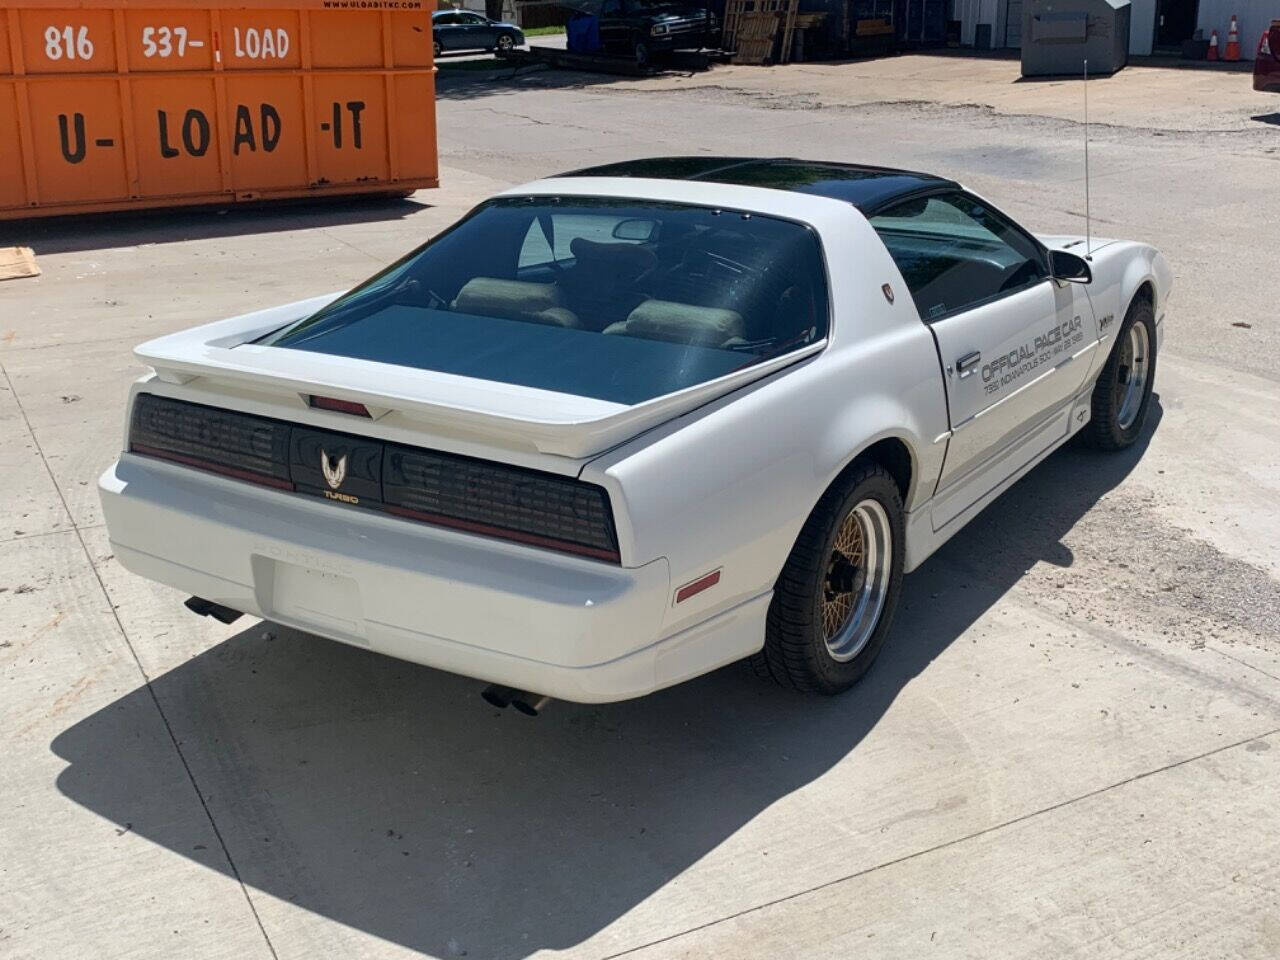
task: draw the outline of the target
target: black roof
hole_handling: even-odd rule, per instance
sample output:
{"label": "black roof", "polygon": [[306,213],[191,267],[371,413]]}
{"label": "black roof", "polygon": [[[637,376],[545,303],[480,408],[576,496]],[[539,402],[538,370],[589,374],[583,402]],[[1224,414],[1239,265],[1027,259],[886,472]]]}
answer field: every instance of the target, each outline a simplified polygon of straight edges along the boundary
{"label": "black roof", "polygon": [[954,181],[918,172],[864,165],[782,158],[746,158],[697,156],[647,158],[581,169],[561,176],[620,177],[705,181],[811,194],[848,202],[867,213],[900,198],[926,191],[957,186]]}

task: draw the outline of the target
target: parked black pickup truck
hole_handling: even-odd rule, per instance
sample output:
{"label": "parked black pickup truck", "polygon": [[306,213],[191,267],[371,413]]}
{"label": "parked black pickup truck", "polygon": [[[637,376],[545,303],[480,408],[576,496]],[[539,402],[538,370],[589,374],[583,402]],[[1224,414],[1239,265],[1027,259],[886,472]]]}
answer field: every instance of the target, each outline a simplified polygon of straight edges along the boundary
{"label": "parked black pickup truck", "polygon": [[606,53],[634,58],[641,65],[647,64],[653,55],[671,51],[718,47],[720,37],[720,26],[714,13],[707,8],[678,0],[602,0],[595,14],[599,20],[600,41]]}

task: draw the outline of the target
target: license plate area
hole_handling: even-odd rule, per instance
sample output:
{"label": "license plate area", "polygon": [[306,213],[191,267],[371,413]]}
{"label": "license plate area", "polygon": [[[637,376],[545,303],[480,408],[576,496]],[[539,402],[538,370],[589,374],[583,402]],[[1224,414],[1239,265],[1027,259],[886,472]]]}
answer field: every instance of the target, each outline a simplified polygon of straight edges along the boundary
{"label": "license plate area", "polygon": [[353,578],[334,572],[261,556],[254,556],[253,561],[256,589],[262,609],[270,616],[287,622],[314,627],[319,633],[338,632],[345,638],[364,643],[363,613],[359,585]]}

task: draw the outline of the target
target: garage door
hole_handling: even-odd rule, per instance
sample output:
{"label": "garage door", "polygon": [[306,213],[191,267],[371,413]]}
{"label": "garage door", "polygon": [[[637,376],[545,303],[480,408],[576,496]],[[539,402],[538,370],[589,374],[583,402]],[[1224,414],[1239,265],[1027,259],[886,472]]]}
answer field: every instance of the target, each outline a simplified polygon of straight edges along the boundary
{"label": "garage door", "polygon": [[1021,33],[1023,0],[1009,0],[1007,9],[1005,47],[1020,49],[1021,43]]}

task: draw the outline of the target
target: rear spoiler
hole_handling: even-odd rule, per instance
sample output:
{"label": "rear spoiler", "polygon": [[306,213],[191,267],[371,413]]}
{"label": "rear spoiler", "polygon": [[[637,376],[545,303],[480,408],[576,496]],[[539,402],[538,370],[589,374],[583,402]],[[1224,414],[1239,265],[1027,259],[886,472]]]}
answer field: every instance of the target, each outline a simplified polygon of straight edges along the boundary
{"label": "rear spoiler", "polygon": [[314,395],[366,405],[375,420],[393,411],[428,426],[481,439],[506,447],[574,458],[594,456],[639,434],[814,355],[826,347],[827,340],[730,372],[724,376],[634,405],[625,404],[355,358],[255,344],[255,340],[288,323],[309,316],[339,295],[330,295],[222,321],[152,340],[139,346],[134,354],[165,382],[182,384],[201,379],[238,389],[288,396],[305,406]]}

